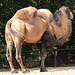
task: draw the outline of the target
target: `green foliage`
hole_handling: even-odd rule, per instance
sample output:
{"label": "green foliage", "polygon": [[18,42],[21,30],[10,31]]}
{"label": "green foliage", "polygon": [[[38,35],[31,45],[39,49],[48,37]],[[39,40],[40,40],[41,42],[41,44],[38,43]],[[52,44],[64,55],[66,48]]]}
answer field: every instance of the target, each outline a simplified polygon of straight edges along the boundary
{"label": "green foliage", "polygon": [[[68,6],[71,11],[73,12],[74,18],[72,21],[72,27],[73,27],[71,36],[69,40],[69,42],[65,43],[67,49],[68,48],[74,48],[75,46],[75,0],[0,0],[0,51],[5,51],[6,50],[5,37],[5,26],[7,21],[14,15],[17,10],[25,7],[32,6],[36,7],[37,9],[44,8],[48,9],[53,13],[62,6],[64,5]],[[39,63],[35,63],[41,60],[37,57],[39,57],[39,52],[30,52],[31,53],[26,53],[22,55],[26,57],[23,57],[24,62],[28,64],[26,65],[28,65],[32,63],[32,66],[34,66]],[[35,44],[31,44],[25,43],[23,45],[23,52],[25,49],[25,51],[29,50],[28,51],[30,50],[34,51],[35,49],[35,51],[38,49],[33,45]],[[8,64],[5,57],[5,52],[3,56],[3,54],[0,54],[0,61],[6,61],[7,65]],[[0,63],[0,67],[1,66],[5,65],[2,63],[4,62]],[[36,58],[33,58],[34,57]]]}

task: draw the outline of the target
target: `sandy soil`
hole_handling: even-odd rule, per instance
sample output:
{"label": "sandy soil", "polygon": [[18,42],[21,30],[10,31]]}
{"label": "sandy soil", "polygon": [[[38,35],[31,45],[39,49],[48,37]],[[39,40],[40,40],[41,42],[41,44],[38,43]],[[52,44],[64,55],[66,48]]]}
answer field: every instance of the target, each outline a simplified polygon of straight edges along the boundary
{"label": "sandy soil", "polygon": [[27,68],[25,69],[30,70],[30,73],[22,73],[21,69],[17,69],[18,73],[16,74],[12,74],[9,69],[0,69],[0,75],[75,75],[75,66],[71,67],[47,67],[48,72],[40,72],[40,68]]}

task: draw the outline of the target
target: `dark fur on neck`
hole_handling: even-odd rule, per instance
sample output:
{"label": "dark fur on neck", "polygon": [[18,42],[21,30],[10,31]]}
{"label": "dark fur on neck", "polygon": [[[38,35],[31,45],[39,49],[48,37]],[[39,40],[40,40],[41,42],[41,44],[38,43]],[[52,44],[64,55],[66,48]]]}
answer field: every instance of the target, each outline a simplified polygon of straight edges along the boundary
{"label": "dark fur on neck", "polygon": [[43,34],[43,35],[41,39],[41,43],[46,49],[51,48],[56,44],[56,38],[53,36],[47,31]]}

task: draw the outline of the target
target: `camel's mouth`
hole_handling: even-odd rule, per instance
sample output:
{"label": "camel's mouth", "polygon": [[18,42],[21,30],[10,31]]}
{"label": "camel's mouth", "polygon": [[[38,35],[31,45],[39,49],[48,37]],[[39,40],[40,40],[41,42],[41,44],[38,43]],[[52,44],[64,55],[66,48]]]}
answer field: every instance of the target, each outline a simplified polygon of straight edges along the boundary
{"label": "camel's mouth", "polygon": [[73,15],[71,11],[70,14],[70,19],[73,19]]}

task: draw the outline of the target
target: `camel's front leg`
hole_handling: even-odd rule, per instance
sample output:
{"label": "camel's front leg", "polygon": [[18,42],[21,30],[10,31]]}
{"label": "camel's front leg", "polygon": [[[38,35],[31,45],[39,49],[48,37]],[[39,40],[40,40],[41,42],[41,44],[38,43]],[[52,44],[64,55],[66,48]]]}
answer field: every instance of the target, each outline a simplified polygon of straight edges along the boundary
{"label": "camel's front leg", "polygon": [[41,68],[40,72],[46,72],[47,71],[45,65],[45,59],[47,55],[47,51],[42,45],[42,50],[40,51],[41,59]]}
{"label": "camel's front leg", "polygon": [[21,54],[21,44],[16,44],[16,59],[21,67],[23,73],[26,73],[30,71],[26,70],[23,64]]}
{"label": "camel's front leg", "polygon": [[36,45],[40,50],[41,62],[41,67],[40,71],[43,72],[47,71],[45,65],[45,59],[47,55],[47,49],[44,48],[44,45],[43,47],[41,43],[36,43]]}

